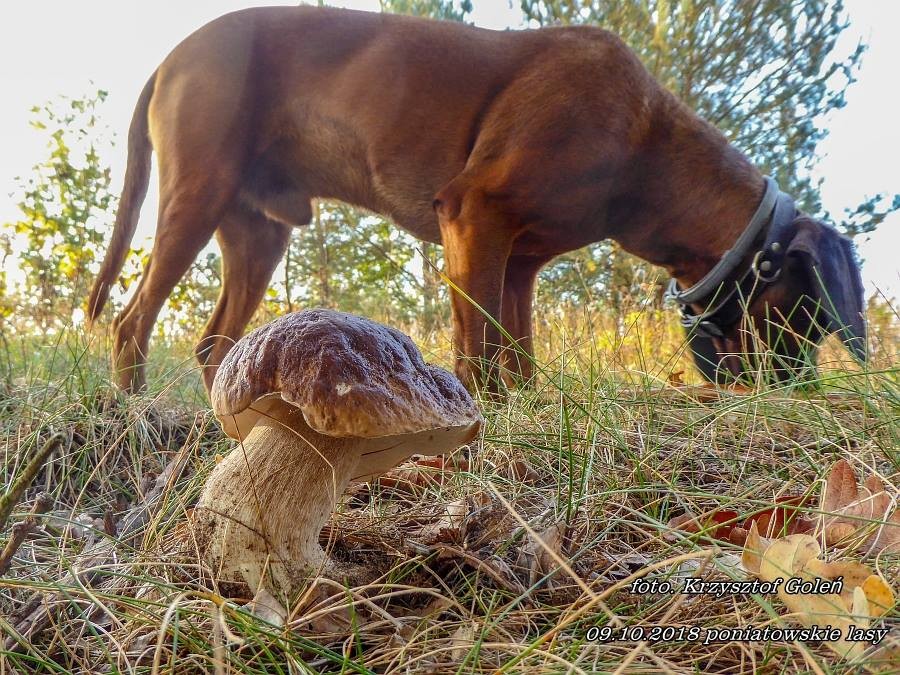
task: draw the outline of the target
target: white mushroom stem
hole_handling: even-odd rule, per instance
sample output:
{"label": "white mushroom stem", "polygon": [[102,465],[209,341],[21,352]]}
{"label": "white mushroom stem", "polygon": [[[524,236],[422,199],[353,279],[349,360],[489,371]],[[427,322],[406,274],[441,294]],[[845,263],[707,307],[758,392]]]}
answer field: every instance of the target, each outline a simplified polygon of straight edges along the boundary
{"label": "white mushroom stem", "polygon": [[298,583],[323,566],[326,559],[318,540],[320,531],[330,517],[336,503],[354,474],[360,458],[352,439],[333,438],[316,433],[306,425],[299,410],[284,403],[277,417],[260,419],[241,444],[233,449],[216,467],[208,480],[195,512],[194,520],[198,541],[217,578],[223,581],[246,582],[254,592],[265,586],[279,593],[291,594]]}
{"label": "white mushroom stem", "polygon": [[478,419],[460,425],[371,438],[326,436],[309,427],[300,409],[275,396],[261,398],[242,414],[221,418],[224,426],[236,437],[247,436],[214,469],[195,509],[194,528],[199,546],[215,577],[223,582],[247,583],[254,594],[264,590],[272,596],[291,595],[311,573],[325,568],[328,561],[318,542],[319,534],[349,482],[368,480],[387,471],[415,453],[436,454],[449,451],[474,438],[481,424]]}

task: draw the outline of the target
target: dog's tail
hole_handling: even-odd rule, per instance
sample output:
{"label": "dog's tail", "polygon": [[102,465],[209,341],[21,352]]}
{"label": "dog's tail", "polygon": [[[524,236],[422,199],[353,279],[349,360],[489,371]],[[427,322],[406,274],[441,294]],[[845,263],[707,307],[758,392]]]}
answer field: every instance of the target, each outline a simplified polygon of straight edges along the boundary
{"label": "dog's tail", "polygon": [[87,306],[87,320],[89,326],[98,317],[107,301],[112,287],[123,267],[138,223],[141,206],[146,196],[150,177],[152,147],[149,135],[148,108],[155,88],[156,72],[145,85],[139,97],[129,128],[127,148],[127,160],[124,184],[118,207],[111,241],[90,294]]}

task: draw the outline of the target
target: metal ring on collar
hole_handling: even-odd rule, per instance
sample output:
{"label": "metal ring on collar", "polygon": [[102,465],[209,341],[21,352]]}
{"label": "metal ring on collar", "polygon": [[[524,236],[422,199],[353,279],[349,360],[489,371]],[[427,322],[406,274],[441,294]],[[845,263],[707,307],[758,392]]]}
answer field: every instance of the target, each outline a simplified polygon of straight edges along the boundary
{"label": "metal ring on collar", "polygon": [[671,285],[669,296],[680,304],[685,305],[697,302],[714,292],[715,290],[739,264],[750,248],[757,235],[770,220],[777,203],[780,191],[776,182],[770,176],[765,176],[765,192],[756,210],[747,226],[735,242],[732,248],[725,252],[715,266],[699,281],[687,289],[680,290],[676,281]]}
{"label": "metal ring on collar", "polygon": [[760,260],[765,252],[761,250],[756,253],[751,264],[751,266],[758,280],[767,283],[771,283],[777,280],[781,273],[781,266],[773,266],[773,262],[769,260]]}

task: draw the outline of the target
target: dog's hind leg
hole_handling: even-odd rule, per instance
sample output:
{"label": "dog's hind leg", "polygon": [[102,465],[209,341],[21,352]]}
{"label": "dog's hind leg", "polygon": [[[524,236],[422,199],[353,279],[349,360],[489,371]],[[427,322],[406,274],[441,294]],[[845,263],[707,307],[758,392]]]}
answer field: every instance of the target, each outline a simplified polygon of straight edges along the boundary
{"label": "dog's hind leg", "polygon": [[212,236],[236,187],[237,170],[210,173],[207,166],[189,153],[179,154],[178,162],[162,154],[160,158],[160,205],[157,228],[152,250],[135,295],[113,323],[113,363],[119,385],[127,391],[139,391],[145,384],[144,368],[151,332],[159,312],[174,288]]}
{"label": "dog's hind leg", "polygon": [[503,289],[502,312],[502,326],[513,339],[513,343],[507,343],[504,352],[504,365],[509,375],[523,385],[533,377],[533,326],[532,311],[534,290],[538,272],[551,258],[543,257],[518,255],[510,257],[507,263]]}
{"label": "dog's hind leg", "polygon": [[161,209],[158,227],[152,250],[135,295],[114,322],[113,362],[119,385],[127,391],[138,391],[145,385],[144,367],[151,333],[160,309],[201,250],[211,238],[221,207],[217,209],[215,200],[198,200],[196,196],[185,200],[172,200]]}
{"label": "dog's hind leg", "polygon": [[217,368],[236,340],[241,337],[254,312],[262,300],[276,267],[287,249],[292,227],[268,218],[261,213],[239,206],[232,207],[223,219],[215,235],[222,252],[222,287],[216,307],[195,350],[198,360],[203,367],[203,379],[206,389],[210,390]]}
{"label": "dog's hind leg", "polygon": [[174,288],[216,230],[239,189],[256,140],[253,129],[258,93],[253,75],[253,26],[229,18],[214,31],[200,30],[181,43],[158,68],[153,93],[148,108],[148,129],[159,166],[159,214],[153,249],[136,294],[114,323],[114,363],[119,383],[130,391],[144,386],[144,364],[151,332],[159,311]]}

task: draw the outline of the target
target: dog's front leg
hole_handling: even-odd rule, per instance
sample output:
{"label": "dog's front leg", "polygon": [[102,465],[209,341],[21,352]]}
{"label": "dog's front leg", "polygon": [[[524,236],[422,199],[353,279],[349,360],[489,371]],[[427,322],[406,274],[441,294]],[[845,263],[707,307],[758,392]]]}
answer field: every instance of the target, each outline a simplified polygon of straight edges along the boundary
{"label": "dog's front leg", "polygon": [[533,377],[533,337],[532,305],[537,275],[541,268],[550,260],[551,256],[512,255],[507,261],[502,298],[502,324],[512,341],[506,345],[504,359],[506,373],[509,383],[521,386],[528,384]]}
{"label": "dog's front leg", "polygon": [[498,392],[500,383],[500,357],[501,335],[496,322],[500,321],[504,276],[513,238],[507,230],[492,223],[485,212],[470,213],[471,209],[464,209],[450,218],[445,210],[438,209],[447,275],[452,284],[451,295],[454,332],[454,346],[457,358],[456,374],[469,388],[483,384],[490,392]]}

